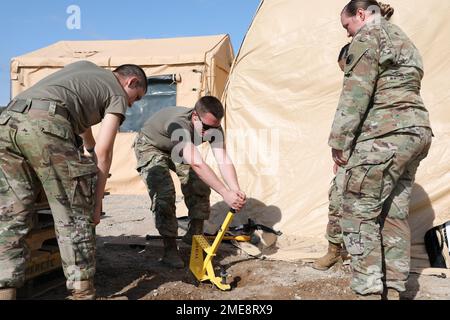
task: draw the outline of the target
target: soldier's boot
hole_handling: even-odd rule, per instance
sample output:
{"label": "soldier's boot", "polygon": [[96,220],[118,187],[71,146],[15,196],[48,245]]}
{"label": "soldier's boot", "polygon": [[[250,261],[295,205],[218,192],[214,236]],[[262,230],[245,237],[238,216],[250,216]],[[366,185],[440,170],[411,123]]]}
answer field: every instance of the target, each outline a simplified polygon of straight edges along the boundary
{"label": "soldier's boot", "polygon": [[384,293],[383,296],[383,300],[400,300],[400,292],[392,288],[388,288]]}
{"label": "soldier's boot", "polygon": [[68,298],[71,300],[95,300],[96,298],[96,291],[94,285],[93,280],[84,280],[82,281],[75,281],[73,284],[72,295]]}
{"label": "soldier's boot", "polygon": [[326,254],[322,257],[318,259],[313,263],[312,267],[315,269],[320,270],[322,271],[327,270],[340,260],[341,260],[341,254],[342,248],[340,244],[335,244],[331,242],[329,242],[328,250]]}
{"label": "soldier's boot", "polygon": [[382,300],[382,295],[380,294],[374,294],[360,295],[358,294],[357,300]]}
{"label": "soldier's boot", "polygon": [[164,255],[159,261],[167,266],[180,269],[180,268],[184,268],[184,263],[179,254],[179,253],[175,238],[163,237],[164,249]]}
{"label": "soldier's boot", "polygon": [[7,300],[16,300],[16,289],[14,288],[2,288],[4,289],[0,289],[0,301]]}
{"label": "soldier's boot", "polygon": [[203,234],[203,230],[204,220],[198,219],[192,219],[189,224],[189,228],[185,235],[183,236],[182,240],[187,244],[191,245],[192,243],[192,237],[195,235],[201,235]]}

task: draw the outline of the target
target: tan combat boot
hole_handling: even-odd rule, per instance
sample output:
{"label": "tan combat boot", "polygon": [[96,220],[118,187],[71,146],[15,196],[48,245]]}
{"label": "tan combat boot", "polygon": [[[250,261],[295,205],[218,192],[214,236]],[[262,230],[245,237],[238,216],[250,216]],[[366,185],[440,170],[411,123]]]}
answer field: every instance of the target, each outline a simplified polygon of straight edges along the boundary
{"label": "tan combat boot", "polygon": [[341,251],[342,249],[340,244],[335,244],[331,242],[329,242],[328,251],[324,256],[316,260],[312,266],[315,269],[320,270],[322,271],[327,270],[331,267],[341,259]]}
{"label": "tan combat boot", "polygon": [[400,292],[392,288],[388,288],[384,294],[383,296],[383,300],[400,300]]}
{"label": "tan combat boot", "polygon": [[187,244],[191,245],[192,243],[192,239],[193,235],[202,235],[203,233],[203,228],[204,220],[198,219],[192,219],[189,224],[189,228],[185,235],[183,236],[182,240]]}
{"label": "tan combat boot", "polygon": [[71,297],[68,298],[71,300],[95,300],[96,298],[96,291],[94,287],[93,280],[84,280],[82,281],[77,281],[73,282],[72,286],[72,293]]}
{"label": "tan combat boot", "polygon": [[0,301],[7,300],[16,300],[16,289],[14,288],[3,288],[1,289],[0,290]]}
{"label": "tan combat boot", "polygon": [[380,300],[381,302],[382,298],[382,295],[380,294],[375,294],[359,295],[358,293],[357,298],[357,300]]}
{"label": "tan combat boot", "polygon": [[175,238],[163,237],[164,247],[164,254],[163,256],[159,261],[164,264],[170,267],[177,268],[184,268],[184,263],[179,254],[179,253]]}

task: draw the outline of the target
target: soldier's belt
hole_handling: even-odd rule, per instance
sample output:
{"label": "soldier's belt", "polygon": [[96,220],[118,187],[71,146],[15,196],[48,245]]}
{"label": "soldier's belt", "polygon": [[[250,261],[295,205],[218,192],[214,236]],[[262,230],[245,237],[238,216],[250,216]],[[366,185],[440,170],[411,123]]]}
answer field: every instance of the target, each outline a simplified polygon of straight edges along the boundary
{"label": "soldier's belt", "polygon": [[28,111],[32,109],[35,110],[42,110],[49,111],[49,114],[56,114],[61,116],[65,118],[65,119],[69,119],[69,113],[66,108],[62,107],[58,105],[54,102],[30,99],[26,100],[19,99],[15,99],[7,106],[7,110],[20,113],[28,113]]}

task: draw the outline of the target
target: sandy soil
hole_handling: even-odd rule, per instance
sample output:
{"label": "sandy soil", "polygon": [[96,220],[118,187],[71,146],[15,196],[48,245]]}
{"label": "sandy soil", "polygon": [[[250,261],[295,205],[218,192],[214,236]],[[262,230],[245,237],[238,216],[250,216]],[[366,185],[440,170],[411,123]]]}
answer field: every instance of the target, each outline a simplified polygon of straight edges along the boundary
{"label": "sandy soil", "polygon": [[[354,300],[358,297],[352,293],[349,286],[351,276],[349,266],[340,264],[325,272],[314,270],[307,262],[288,262],[259,259],[250,256],[230,243],[223,243],[218,254],[213,261],[215,267],[221,266],[228,272],[227,281],[232,287],[232,291],[220,291],[208,282],[199,283],[187,267],[179,270],[169,269],[158,262],[163,250],[161,240],[145,240],[145,234],[157,234],[149,210],[150,202],[147,196],[110,196],[105,199],[104,209],[107,214],[103,219],[97,230],[98,240],[96,286],[99,299],[139,300]],[[406,291],[401,298],[408,300],[450,300],[450,279],[440,277],[411,274]],[[60,286],[42,295],[37,299],[64,299],[67,295],[64,286]],[[191,248],[180,241],[179,245],[184,261],[188,265]]]}

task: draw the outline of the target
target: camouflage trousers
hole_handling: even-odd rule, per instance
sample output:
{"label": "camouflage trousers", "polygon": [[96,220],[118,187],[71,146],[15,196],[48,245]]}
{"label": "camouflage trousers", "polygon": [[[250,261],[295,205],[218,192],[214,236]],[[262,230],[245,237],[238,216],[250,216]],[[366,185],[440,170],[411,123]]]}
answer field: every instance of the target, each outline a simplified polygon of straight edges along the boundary
{"label": "camouflage trousers", "polygon": [[357,143],[346,167],[346,173],[343,188],[342,219],[341,224],[345,246],[352,257],[353,277],[351,287],[356,293],[364,295],[382,293],[385,287],[395,289],[400,292],[405,291],[405,285],[410,269],[410,246],[411,236],[408,221],[410,199],[416,172],[420,163],[427,155],[431,145],[432,133],[429,128],[416,128],[415,132],[395,133],[374,139]]}
{"label": "camouflage trousers", "polygon": [[155,218],[155,224],[160,234],[165,237],[176,237],[178,234],[178,222],[176,218],[176,194],[174,184],[170,172],[171,171],[175,172],[180,180],[185,203],[188,209],[188,214],[190,219],[208,220],[210,213],[210,198],[211,190],[209,186],[199,178],[190,165],[173,162],[169,154],[162,151],[149,144],[144,134],[139,134],[135,141],[134,146],[137,162],[137,170],[142,178],[147,187],[152,203],[151,211]]}
{"label": "camouflage trousers", "polygon": [[[328,193],[329,197],[328,218],[328,222],[326,232],[326,239],[330,242],[341,245],[344,244],[342,233],[341,223],[342,217],[342,202],[343,192],[342,192],[345,176],[346,171],[344,167],[339,167],[337,172],[331,183],[331,186]],[[387,201],[392,201],[395,206],[402,205],[395,202],[399,200],[403,201],[401,198],[391,195]],[[386,219],[390,219],[389,215]]]}
{"label": "camouflage trousers", "polygon": [[97,167],[91,160],[81,156],[74,142],[75,138],[69,121],[58,115],[50,115],[48,111],[40,110],[33,110],[24,114],[6,110],[0,117],[0,287],[20,287],[24,282],[27,259],[31,256],[24,239],[32,227],[32,215],[38,191],[44,189],[54,220],[56,233],[64,271],[68,287],[75,281],[92,279],[95,272],[95,237],[92,217],[95,203],[94,197]]}
{"label": "camouflage trousers", "polygon": [[342,233],[340,222],[342,218],[341,208],[342,202],[342,188],[345,175],[345,170],[343,167],[339,167],[335,177],[332,181],[331,186],[328,193],[329,197],[329,204],[328,221],[326,233],[326,237],[328,241],[337,244],[343,244]]}

